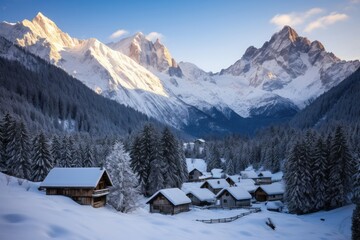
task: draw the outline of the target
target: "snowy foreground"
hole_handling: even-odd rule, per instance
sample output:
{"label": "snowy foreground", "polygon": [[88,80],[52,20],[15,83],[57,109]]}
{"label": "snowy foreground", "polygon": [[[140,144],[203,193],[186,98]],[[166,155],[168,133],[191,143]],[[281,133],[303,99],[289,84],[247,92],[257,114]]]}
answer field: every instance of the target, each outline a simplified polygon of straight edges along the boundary
{"label": "snowy foreground", "polygon": [[[9,184],[5,176],[0,173],[0,239],[119,239],[123,237],[127,239],[152,239],[156,240],[163,239],[196,239],[201,240],[222,239],[322,239],[351,239],[351,215],[355,206],[351,205],[328,212],[322,212],[301,216],[266,211],[264,205],[262,212],[249,215],[230,223],[208,224],[195,221],[195,219],[205,219],[231,217],[247,210],[207,210],[193,209],[189,212],[171,216],[148,213],[148,207],[142,208],[131,214],[125,214],[119,213],[108,207],[97,209],[87,206],[78,205],[69,198],[60,196],[46,196],[45,193],[37,190],[38,184],[26,182],[19,185],[18,180],[12,177]],[[276,226],[276,231],[272,230],[264,223],[269,216]],[[320,221],[322,217],[326,221]]]}

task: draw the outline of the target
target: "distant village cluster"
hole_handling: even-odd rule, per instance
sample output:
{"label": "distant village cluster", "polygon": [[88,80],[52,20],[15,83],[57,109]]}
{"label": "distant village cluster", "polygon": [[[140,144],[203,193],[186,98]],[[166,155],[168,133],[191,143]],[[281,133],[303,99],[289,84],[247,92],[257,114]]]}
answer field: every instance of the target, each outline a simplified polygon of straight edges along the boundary
{"label": "distant village cluster", "polygon": [[[253,203],[273,201],[276,204],[268,204],[268,210],[281,211],[283,206],[282,202],[284,193],[284,186],[282,180],[282,174],[273,174],[269,171],[255,171],[250,168],[240,172],[239,174],[233,175],[225,174],[222,169],[215,168],[206,173],[206,162],[202,159],[195,159],[187,158],[186,163],[188,175],[188,181],[183,183],[182,188],[167,188],[161,189],[148,198],[147,203],[151,213],[175,214],[190,210],[190,206],[196,206],[210,208],[222,208],[226,209],[243,208],[247,208],[251,207]],[[53,168],[41,184],[39,189],[46,189],[46,194],[51,195],[63,195],[68,196],[80,204],[91,205],[94,207],[103,207],[106,203],[106,196],[110,193],[109,189],[113,184],[110,176],[104,168]],[[198,147],[202,148],[205,141],[201,140],[196,143]]]}

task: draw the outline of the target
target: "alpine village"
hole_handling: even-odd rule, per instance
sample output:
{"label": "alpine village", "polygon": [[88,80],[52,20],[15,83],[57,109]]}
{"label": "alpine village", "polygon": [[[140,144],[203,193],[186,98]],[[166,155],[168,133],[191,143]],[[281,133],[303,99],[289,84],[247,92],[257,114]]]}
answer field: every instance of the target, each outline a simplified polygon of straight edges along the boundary
{"label": "alpine village", "polygon": [[[246,3],[241,1],[135,1],[75,2],[1,1],[0,38],[0,239],[216,239],[335,239],[360,240],[360,64],[359,57],[360,1],[335,0],[339,4],[305,1],[279,5],[278,1]],[[222,69],[216,72],[207,71],[180,58],[192,60],[206,69]]]}

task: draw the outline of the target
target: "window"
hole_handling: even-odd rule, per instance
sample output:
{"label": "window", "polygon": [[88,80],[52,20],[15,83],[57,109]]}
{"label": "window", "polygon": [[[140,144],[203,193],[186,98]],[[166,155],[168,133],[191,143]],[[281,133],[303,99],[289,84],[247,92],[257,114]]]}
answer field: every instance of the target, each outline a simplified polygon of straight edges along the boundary
{"label": "window", "polygon": [[224,198],[223,203],[227,203],[227,199],[225,199]]}
{"label": "window", "polygon": [[227,196],[229,196],[229,193],[227,192],[224,194]]}

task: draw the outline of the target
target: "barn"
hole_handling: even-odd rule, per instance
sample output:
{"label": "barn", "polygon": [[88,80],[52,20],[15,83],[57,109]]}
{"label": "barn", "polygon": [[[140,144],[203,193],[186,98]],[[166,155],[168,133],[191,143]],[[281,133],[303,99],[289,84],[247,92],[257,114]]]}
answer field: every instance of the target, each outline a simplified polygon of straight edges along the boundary
{"label": "barn", "polygon": [[201,206],[210,205],[214,203],[215,201],[215,195],[209,190],[205,188],[197,188],[189,191],[186,195],[190,198],[193,205]]}
{"label": "barn", "polygon": [[234,208],[239,207],[250,206],[251,204],[251,199],[252,197],[249,192],[241,187],[227,187],[219,192],[216,197],[220,202],[220,206],[224,208]]}
{"label": "barn", "polygon": [[106,203],[106,195],[109,194],[109,189],[112,185],[111,180],[106,170],[101,168],[56,168],[58,167],[52,169],[42,183],[40,184],[39,189],[46,189],[46,195],[61,195],[68,196],[81,205],[90,205],[94,207],[103,207]]}
{"label": "barn", "polygon": [[190,209],[190,205],[191,201],[185,194],[185,193],[178,188],[170,188],[168,189],[164,189],[160,190],[151,196],[146,203],[150,205],[150,211],[151,213],[176,214],[182,212],[189,211]]}

